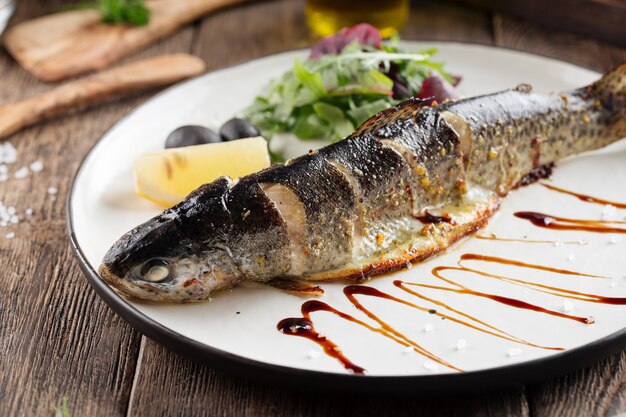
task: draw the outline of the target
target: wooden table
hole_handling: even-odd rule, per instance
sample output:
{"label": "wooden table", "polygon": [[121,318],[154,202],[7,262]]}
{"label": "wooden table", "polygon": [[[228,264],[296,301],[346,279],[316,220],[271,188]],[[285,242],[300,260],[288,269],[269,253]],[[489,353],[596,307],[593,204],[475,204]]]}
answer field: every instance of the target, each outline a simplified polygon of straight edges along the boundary
{"label": "wooden table", "polygon": [[[36,126],[9,138],[20,152],[15,168],[41,159],[45,171],[22,180],[11,179],[0,185],[0,200],[21,210],[32,207],[35,215],[13,228],[17,236],[11,240],[5,239],[6,229],[0,229],[0,416],[53,416],[49,406],[67,395],[72,416],[329,416],[356,414],[363,416],[463,415],[524,416],[612,416],[626,411],[626,354],[615,355],[594,366],[563,377],[510,390],[467,397],[419,398],[419,394],[399,399],[320,396],[306,392],[288,391],[219,373],[168,351],[135,331],[105,305],[88,285],[71,253],[66,232],[65,201],[71,178],[84,155],[109,127],[150,96],[131,97]],[[170,52],[191,52],[205,58],[211,71],[268,54],[306,46],[311,42],[303,17],[303,0],[281,0],[251,4],[226,10],[202,20],[139,54],[144,57]],[[441,2],[420,0],[413,8],[410,22],[402,33],[406,39],[468,41],[530,51],[604,71],[626,59],[626,50],[575,35],[551,32],[520,21]],[[51,88],[24,72],[3,50],[0,54],[0,103],[10,102]],[[52,11],[61,1],[21,0],[13,23]],[[52,185],[60,190],[55,200],[45,191]]]}

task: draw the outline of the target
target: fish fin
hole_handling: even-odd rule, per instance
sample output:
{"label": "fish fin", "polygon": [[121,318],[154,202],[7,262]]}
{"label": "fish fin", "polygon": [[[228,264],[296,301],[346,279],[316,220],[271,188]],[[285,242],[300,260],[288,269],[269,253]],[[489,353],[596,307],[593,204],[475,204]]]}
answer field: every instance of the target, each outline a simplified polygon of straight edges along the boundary
{"label": "fish fin", "polygon": [[424,107],[429,107],[431,100],[412,97],[393,107],[383,110],[365,121],[351,136],[357,136],[362,135],[368,132],[373,132],[384,127],[395,120],[402,119],[409,117]]}
{"label": "fish fin", "polygon": [[587,88],[593,92],[602,95],[626,95],[626,62],[624,62],[605,75]]}
{"label": "fish fin", "polygon": [[318,286],[304,281],[287,278],[275,278],[265,283],[265,284],[289,293],[303,297],[320,296],[324,294],[324,290]]}

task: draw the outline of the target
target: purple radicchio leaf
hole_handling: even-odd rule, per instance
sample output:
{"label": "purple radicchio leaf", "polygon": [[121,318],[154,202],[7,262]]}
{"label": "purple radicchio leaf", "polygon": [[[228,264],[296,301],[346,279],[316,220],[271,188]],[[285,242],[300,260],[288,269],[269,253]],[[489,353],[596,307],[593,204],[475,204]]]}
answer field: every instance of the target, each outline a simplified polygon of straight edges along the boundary
{"label": "purple radicchio leaf", "polygon": [[378,49],[381,47],[381,38],[380,31],[372,25],[366,23],[362,23],[350,28],[343,28],[335,34],[322,39],[312,48],[309,59],[317,59],[324,55],[334,55],[339,53],[348,45],[355,41],[364,46],[372,46]]}
{"label": "purple radicchio leaf", "polygon": [[454,86],[447,81],[440,75],[436,73],[433,73],[422,82],[422,88],[417,97],[423,99],[430,99],[431,103],[435,101],[441,103],[447,100],[458,100],[460,97]]}

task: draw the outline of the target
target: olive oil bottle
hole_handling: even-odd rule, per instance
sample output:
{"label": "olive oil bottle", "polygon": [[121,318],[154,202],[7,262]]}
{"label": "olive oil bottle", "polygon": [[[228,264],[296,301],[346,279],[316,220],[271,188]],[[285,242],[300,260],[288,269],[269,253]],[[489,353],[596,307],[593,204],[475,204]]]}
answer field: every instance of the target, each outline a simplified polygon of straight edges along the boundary
{"label": "olive oil bottle", "polygon": [[409,12],[409,0],[307,0],[305,11],[307,23],[314,32],[321,36],[331,35],[343,27],[348,27],[360,23],[369,23],[376,27],[380,30],[383,37],[389,37],[396,33],[406,22]]}

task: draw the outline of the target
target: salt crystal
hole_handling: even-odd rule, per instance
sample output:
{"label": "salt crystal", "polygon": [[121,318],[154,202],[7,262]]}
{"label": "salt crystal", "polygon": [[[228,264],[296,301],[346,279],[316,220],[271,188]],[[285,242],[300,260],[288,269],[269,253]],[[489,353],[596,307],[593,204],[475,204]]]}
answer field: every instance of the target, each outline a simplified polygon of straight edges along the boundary
{"label": "salt crystal", "polygon": [[17,179],[23,179],[27,177],[29,172],[29,171],[27,167],[21,167],[21,168],[14,172],[14,177]]}
{"label": "salt crystal", "polygon": [[403,353],[406,354],[410,354],[414,352],[414,350],[412,346],[408,346],[404,348]]}
{"label": "salt crystal", "polygon": [[617,209],[615,206],[611,205],[605,205],[602,211],[602,219],[605,220],[615,220],[617,213]]}
{"label": "salt crystal", "polygon": [[573,254],[569,254],[567,258],[568,261],[574,261],[576,258],[577,257]]}
{"label": "salt crystal", "polygon": [[24,213],[25,213],[26,216],[32,216],[34,211],[33,210],[32,208],[27,208]]}
{"label": "salt crystal", "polygon": [[614,287],[618,286],[618,283],[614,281],[609,284],[610,287]]}
{"label": "salt crystal", "polygon": [[37,173],[42,171],[43,169],[43,163],[39,161],[35,161],[29,165],[31,171]]}
{"label": "salt crystal", "polygon": [[16,214],[16,208],[13,206],[9,206],[11,207],[7,207],[6,210],[9,215],[13,215]]}
{"label": "salt crystal", "polygon": [[4,220],[3,220],[1,221],[0,222],[0,227],[6,227],[8,226],[8,222]]}
{"label": "salt crystal", "polygon": [[51,195],[56,195],[58,193],[58,189],[55,187],[52,186],[47,189],[47,193]]}
{"label": "salt crystal", "polygon": [[430,323],[425,325],[423,330],[425,331],[423,332],[432,332],[434,330],[434,326]]}
{"label": "salt crystal", "polygon": [[465,350],[467,346],[467,343],[465,339],[458,339],[456,345],[456,350]]}
{"label": "salt crystal", "polygon": [[10,232],[6,234],[6,239],[10,239],[9,240],[14,238],[15,237],[15,233],[14,232]]}
{"label": "salt crystal", "polygon": [[6,165],[2,164],[0,164],[0,174],[7,174],[8,172],[8,167]]}
{"label": "salt crystal", "polygon": [[426,362],[423,364],[424,368],[425,368],[431,371],[434,371],[438,369],[438,365],[436,363],[432,362]]}
{"label": "salt crystal", "polygon": [[561,242],[563,241],[557,240],[554,242],[554,246],[561,246],[565,243]]}
{"label": "salt crystal", "polygon": [[612,236],[609,241],[612,244],[621,244],[622,242],[622,241],[621,237],[617,236]]}
{"label": "salt crystal", "polygon": [[582,239],[578,241],[578,244],[581,245],[588,245],[589,243],[589,241]]}
{"label": "salt crystal", "polygon": [[509,357],[514,357],[519,356],[522,354],[522,350],[518,348],[510,348],[507,353]]}
{"label": "salt crystal", "polygon": [[320,357],[321,355],[321,353],[317,350],[310,350],[308,354],[308,357],[312,359],[315,359]]}
{"label": "salt crystal", "polygon": [[563,312],[569,312],[573,311],[574,307],[571,301],[567,300],[565,300],[561,308]]}
{"label": "salt crystal", "polygon": [[6,182],[8,180],[8,176],[5,174],[0,174],[0,182]]}
{"label": "salt crystal", "polygon": [[0,145],[0,163],[7,164],[11,164],[15,162],[17,158],[17,151],[10,142],[5,142]]}
{"label": "salt crystal", "polygon": [[12,215],[10,218],[10,223],[14,224],[18,224],[19,222],[19,217],[16,215]]}

